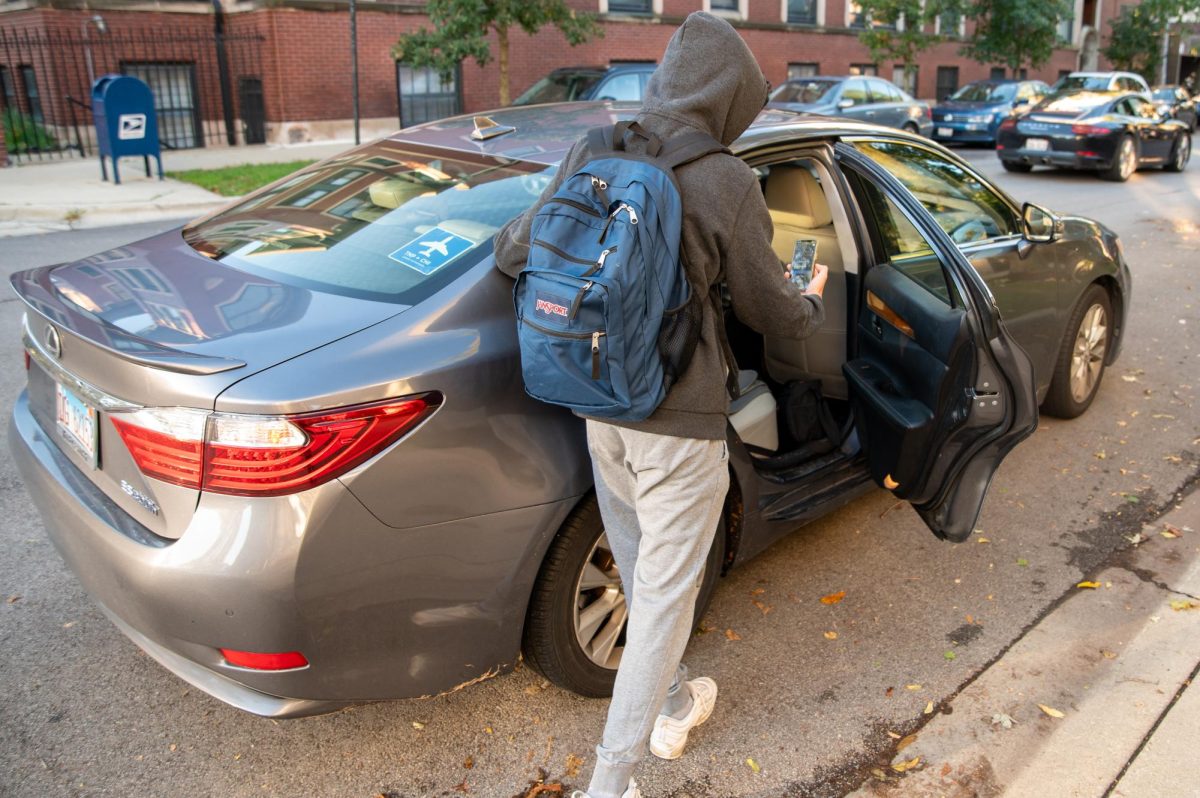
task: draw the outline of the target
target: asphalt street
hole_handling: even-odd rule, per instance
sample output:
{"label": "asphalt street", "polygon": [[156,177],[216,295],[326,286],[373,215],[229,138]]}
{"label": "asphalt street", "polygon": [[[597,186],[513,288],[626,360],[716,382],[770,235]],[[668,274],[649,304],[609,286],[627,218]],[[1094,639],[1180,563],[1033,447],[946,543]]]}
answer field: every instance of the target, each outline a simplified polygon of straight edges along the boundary
{"label": "asphalt street", "polygon": [[[693,737],[682,760],[647,762],[639,777],[647,798],[739,796],[838,796],[857,788],[877,761],[890,759],[895,740],[934,713],[951,712],[955,693],[1021,636],[1054,602],[1095,571],[1200,471],[1200,414],[1196,409],[1200,362],[1200,321],[1195,258],[1200,242],[1200,163],[1179,176],[1146,170],[1122,186],[1073,173],[1005,174],[990,150],[963,152],[1016,198],[1099,219],[1120,233],[1134,274],[1135,290],[1124,351],[1087,415],[1070,423],[1044,418],[1038,431],[1010,455],[996,476],[975,537],[959,546],[936,541],[911,510],[880,489],[801,530],[725,578],[686,658],[694,674],[712,675],[722,689],[714,715]],[[441,698],[373,704],[326,716],[292,721],[268,721],[233,710],[186,685],[141,653],[97,610],[56,555],[10,461],[0,459],[0,794],[18,796],[325,796],[409,798],[444,795],[501,798],[524,795],[537,778],[583,787],[608,703],[560,692],[526,668]],[[152,225],[0,240],[0,269],[11,271],[82,256],[170,226]],[[0,406],[9,407],[24,383],[19,335],[20,303],[5,291],[0,305]],[[819,598],[841,590],[845,599],[829,606]]]}

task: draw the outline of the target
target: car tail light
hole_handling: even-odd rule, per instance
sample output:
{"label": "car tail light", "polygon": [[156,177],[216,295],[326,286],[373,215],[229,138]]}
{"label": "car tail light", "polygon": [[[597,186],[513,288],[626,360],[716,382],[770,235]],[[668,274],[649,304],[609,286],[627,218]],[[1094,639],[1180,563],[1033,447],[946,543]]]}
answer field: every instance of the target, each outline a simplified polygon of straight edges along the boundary
{"label": "car tail light", "polygon": [[1073,124],[1071,127],[1072,132],[1077,135],[1092,136],[1102,136],[1107,135],[1113,132],[1112,128],[1094,125],[1084,124]]}
{"label": "car tail light", "polygon": [[235,666],[260,670],[285,670],[306,667],[309,663],[305,656],[300,652],[265,653],[241,651],[222,648],[218,650],[228,663]]}
{"label": "car tail light", "polygon": [[1095,151],[1083,150],[1079,150],[1076,154],[1081,157],[1097,157],[1098,153]]}
{"label": "car tail light", "polygon": [[924,116],[928,119],[932,119],[932,108],[929,106],[925,106],[923,110],[924,110]]}
{"label": "car tail light", "polygon": [[215,413],[185,408],[147,408],[129,413],[114,413],[110,417],[142,473],[172,484],[216,493],[255,496],[291,494],[334,479],[391,445],[440,406],[441,396],[435,393],[311,413],[279,416]]}
{"label": "car tail light", "polygon": [[999,129],[1006,130],[1010,130],[1014,129],[1017,125],[1017,119],[1009,117],[1011,118],[1007,118],[1000,124]]}

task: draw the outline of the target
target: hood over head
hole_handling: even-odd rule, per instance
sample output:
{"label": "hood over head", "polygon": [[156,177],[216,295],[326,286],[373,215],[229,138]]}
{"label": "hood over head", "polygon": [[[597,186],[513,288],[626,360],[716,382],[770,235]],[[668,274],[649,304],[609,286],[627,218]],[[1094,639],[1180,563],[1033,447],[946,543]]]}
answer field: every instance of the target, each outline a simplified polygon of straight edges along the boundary
{"label": "hood over head", "polygon": [[669,41],[661,63],[648,83],[643,101],[643,115],[659,116],[709,133],[725,145],[729,145],[746,130],[765,105],[769,86],[748,46],[728,22],[706,12],[694,12],[688,16]]}

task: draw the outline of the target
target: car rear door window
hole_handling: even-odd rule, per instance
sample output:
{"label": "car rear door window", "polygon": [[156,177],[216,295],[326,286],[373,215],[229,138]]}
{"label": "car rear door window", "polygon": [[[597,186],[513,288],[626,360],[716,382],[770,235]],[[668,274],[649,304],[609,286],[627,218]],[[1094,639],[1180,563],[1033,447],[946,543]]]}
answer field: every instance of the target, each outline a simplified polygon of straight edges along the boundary
{"label": "car rear door window", "polygon": [[890,172],[915,196],[956,243],[963,245],[1018,233],[1020,228],[1010,205],[989,186],[966,169],[932,150],[900,142],[869,141],[856,143],[856,147]]}
{"label": "car rear door window", "polygon": [[614,76],[601,85],[596,94],[596,99],[620,101],[640,101],[642,97],[641,84],[637,73],[625,73]]}
{"label": "car rear door window", "polygon": [[866,81],[859,79],[852,79],[845,82],[841,97],[843,101],[847,100],[851,101],[854,105],[863,105],[870,102]]}
{"label": "car rear door window", "polygon": [[539,164],[384,140],[314,165],[210,217],[201,220],[183,229],[184,241],[201,254],[236,269],[315,290],[413,305],[440,289],[492,251],[492,237],[502,226],[532,204],[550,181],[554,168]]}

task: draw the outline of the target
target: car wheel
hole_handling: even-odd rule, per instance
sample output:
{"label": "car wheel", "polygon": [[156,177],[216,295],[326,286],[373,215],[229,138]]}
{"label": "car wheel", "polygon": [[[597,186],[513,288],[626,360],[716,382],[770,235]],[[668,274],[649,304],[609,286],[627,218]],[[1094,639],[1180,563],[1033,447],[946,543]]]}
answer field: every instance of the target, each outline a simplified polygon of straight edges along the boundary
{"label": "car wheel", "polygon": [[1135,144],[1132,137],[1124,136],[1118,144],[1111,166],[1100,175],[1104,178],[1118,182],[1125,182],[1137,169],[1138,160]]}
{"label": "car wheel", "polygon": [[1075,418],[1087,410],[1096,395],[1103,376],[1112,334],[1112,306],[1107,291],[1100,285],[1092,284],[1084,293],[1073,313],[1056,362],[1051,384],[1042,408],[1046,414],[1062,418]]}
{"label": "car wheel", "polygon": [[1002,160],[1002,166],[1006,171],[1016,173],[1028,173],[1032,171],[1033,165],[1017,161]]}
{"label": "car wheel", "polygon": [[[567,518],[545,557],[534,588],[523,634],[523,653],[527,662],[550,681],[563,688],[587,697],[610,697],[625,640],[627,608],[622,580],[607,540],[595,495],[588,497]],[[697,623],[709,606],[720,573],[725,544],[724,520],[720,522],[706,562],[694,618]]]}
{"label": "car wheel", "polygon": [[1185,170],[1190,159],[1191,149],[1191,139],[1190,135],[1181,133],[1178,138],[1173,149],[1170,161],[1165,165],[1164,170],[1172,172],[1181,172]]}

